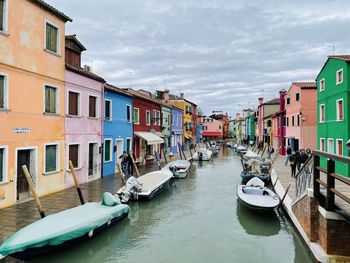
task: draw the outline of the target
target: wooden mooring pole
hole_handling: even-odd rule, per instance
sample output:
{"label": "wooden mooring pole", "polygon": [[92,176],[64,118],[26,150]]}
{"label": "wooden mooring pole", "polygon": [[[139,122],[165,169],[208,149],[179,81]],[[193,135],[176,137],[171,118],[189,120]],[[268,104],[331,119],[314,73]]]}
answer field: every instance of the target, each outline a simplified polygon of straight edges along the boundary
{"label": "wooden mooring pole", "polygon": [[122,170],[120,163],[117,163],[117,165],[121,178],[124,185],[126,185],[126,182],[123,171]]}
{"label": "wooden mooring pole", "polygon": [[158,169],[161,170],[161,167],[159,155],[155,150],[154,152],[155,156],[157,161]]}
{"label": "wooden mooring pole", "polygon": [[23,165],[22,168],[23,171],[33,196],[36,203],[37,208],[42,219],[43,218],[45,217],[45,213],[44,212],[40,201],[35,189],[35,187],[29,172],[26,165]]}
{"label": "wooden mooring pole", "polygon": [[180,156],[181,161],[182,159],[182,154],[181,149],[181,145],[182,144],[178,143],[178,148]]}
{"label": "wooden mooring pole", "polygon": [[279,209],[281,207],[286,196],[290,188],[291,184],[289,184],[284,194],[284,195],[280,201],[280,203],[278,207]]}
{"label": "wooden mooring pole", "polygon": [[166,150],[164,146],[162,149],[165,162],[166,162],[167,165],[168,163],[168,161],[166,155]]}
{"label": "wooden mooring pole", "polygon": [[138,177],[140,177],[140,174],[138,168],[134,159],[133,154],[130,154],[131,160],[133,164],[133,166],[135,170]]}
{"label": "wooden mooring pole", "polygon": [[85,203],[81,190],[79,186],[78,180],[76,176],[74,167],[72,162],[70,159],[69,164],[69,166],[73,177],[76,189],[78,193],[79,198],[82,205],[86,204]]}

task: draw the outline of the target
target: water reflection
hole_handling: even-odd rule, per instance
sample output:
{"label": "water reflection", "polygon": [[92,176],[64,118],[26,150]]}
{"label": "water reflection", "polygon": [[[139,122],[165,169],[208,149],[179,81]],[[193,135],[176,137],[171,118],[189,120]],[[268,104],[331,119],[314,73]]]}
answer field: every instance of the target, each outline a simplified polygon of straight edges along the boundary
{"label": "water reflection", "polygon": [[239,223],[243,227],[247,234],[251,235],[264,236],[270,236],[277,235],[281,229],[281,223],[279,219],[274,211],[266,213],[256,212],[248,208],[238,200],[237,201],[236,213]]}

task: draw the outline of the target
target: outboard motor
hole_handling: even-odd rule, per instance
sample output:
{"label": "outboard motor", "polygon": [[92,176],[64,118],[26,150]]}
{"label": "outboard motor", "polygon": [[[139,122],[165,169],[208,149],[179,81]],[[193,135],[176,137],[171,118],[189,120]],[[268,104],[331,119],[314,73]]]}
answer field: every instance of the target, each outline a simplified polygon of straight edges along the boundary
{"label": "outboard motor", "polygon": [[142,183],[139,182],[135,177],[131,176],[126,182],[125,188],[124,189],[121,194],[121,201],[124,203],[128,202],[130,199],[131,198],[136,199],[137,197],[137,193],[142,191],[142,187],[143,187]]}

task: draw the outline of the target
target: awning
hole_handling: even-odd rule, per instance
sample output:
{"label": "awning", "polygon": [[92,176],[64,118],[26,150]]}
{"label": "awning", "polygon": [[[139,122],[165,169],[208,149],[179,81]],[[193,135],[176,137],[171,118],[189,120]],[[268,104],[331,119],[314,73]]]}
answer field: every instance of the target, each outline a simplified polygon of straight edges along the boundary
{"label": "awning", "polygon": [[222,133],[220,132],[203,132],[202,136],[205,137],[222,137]]}
{"label": "awning", "polygon": [[153,133],[149,132],[134,132],[135,135],[141,138],[146,141],[148,145],[159,144],[164,143],[164,140],[160,137]]}
{"label": "awning", "polygon": [[162,138],[164,137],[164,134],[160,132],[154,132],[154,134]]}

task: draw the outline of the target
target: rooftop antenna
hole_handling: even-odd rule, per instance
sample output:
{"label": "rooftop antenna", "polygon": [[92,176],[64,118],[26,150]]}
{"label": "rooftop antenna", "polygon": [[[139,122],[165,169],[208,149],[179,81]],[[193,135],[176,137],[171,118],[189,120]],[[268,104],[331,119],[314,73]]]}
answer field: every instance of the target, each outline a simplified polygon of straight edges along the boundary
{"label": "rooftop antenna", "polygon": [[332,47],[333,55],[335,55],[335,45],[333,44],[331,45],[327,45],[327,47]]}

